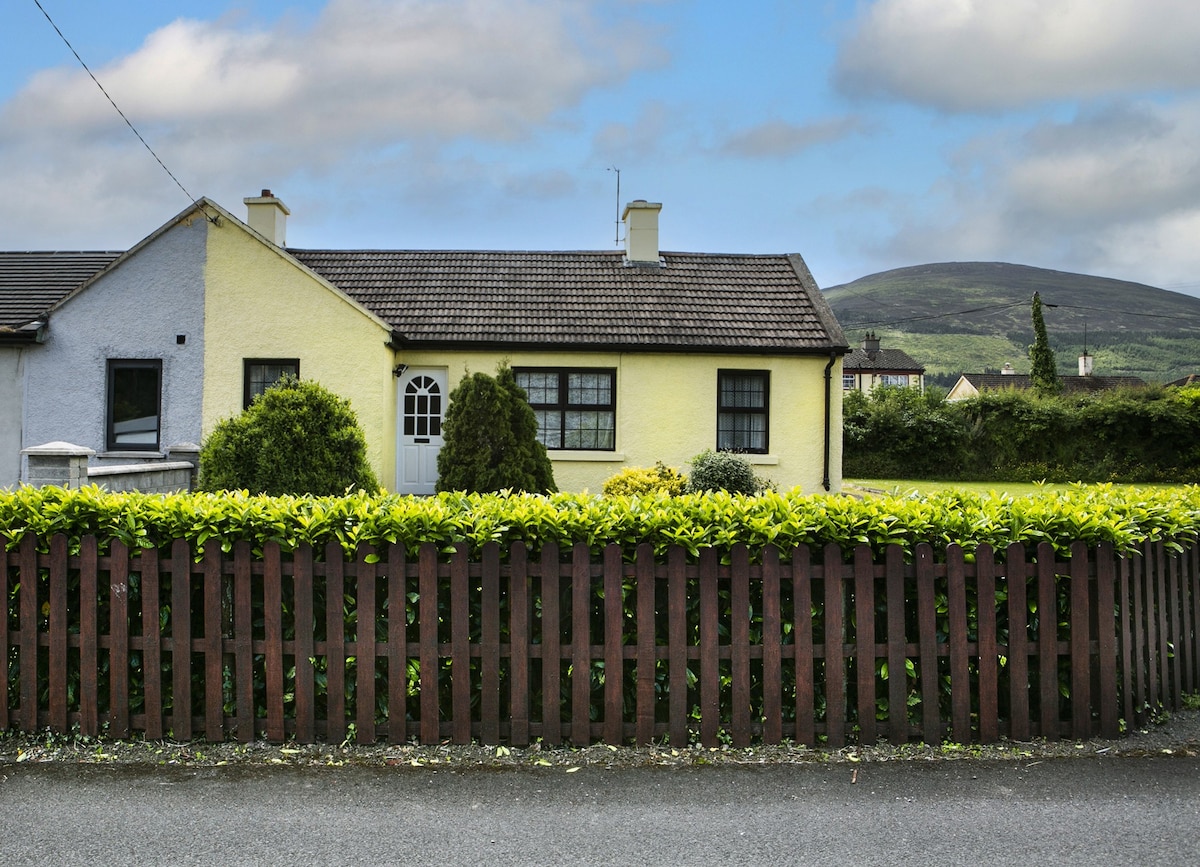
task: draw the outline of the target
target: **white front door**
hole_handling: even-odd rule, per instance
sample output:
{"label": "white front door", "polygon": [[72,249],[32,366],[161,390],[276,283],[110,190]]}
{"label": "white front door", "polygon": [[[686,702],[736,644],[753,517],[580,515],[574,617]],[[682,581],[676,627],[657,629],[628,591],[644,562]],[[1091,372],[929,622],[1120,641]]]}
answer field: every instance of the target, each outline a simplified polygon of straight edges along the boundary
{"label": "white front door", "polygon": [[397,492],[404,494],[430,495],[434,493],[437,479],[437,456],[443,443],[442,422],[446,406],[448,386],[448,370],[444,368],[412,368],[405,371],[398,381],[398,431]]}

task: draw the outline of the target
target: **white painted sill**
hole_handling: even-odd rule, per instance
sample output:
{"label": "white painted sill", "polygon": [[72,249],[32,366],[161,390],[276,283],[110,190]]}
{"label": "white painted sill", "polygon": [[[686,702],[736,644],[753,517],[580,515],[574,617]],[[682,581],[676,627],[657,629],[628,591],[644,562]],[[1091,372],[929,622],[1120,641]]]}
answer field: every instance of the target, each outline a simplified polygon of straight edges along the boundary
{"label": "white painted sill", "polygon": [[548,452],[550,460],[558,462],[625,462],[625,455],[621,452],[581,450],[552,450]]}

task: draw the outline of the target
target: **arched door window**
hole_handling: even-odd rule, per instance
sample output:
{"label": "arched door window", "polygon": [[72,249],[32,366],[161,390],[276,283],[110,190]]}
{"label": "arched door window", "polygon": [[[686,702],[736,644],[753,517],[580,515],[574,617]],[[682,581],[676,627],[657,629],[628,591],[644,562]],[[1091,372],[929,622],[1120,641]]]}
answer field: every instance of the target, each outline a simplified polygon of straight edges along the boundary
{"label": "arched door window", "polygon": [[410,380],[406,386],[404,398],[403,435],[407,437],[414,437],[418,441],[425,438],[441,436],[442,409],[442,396],[439,383],[428,375],[419,375]]}

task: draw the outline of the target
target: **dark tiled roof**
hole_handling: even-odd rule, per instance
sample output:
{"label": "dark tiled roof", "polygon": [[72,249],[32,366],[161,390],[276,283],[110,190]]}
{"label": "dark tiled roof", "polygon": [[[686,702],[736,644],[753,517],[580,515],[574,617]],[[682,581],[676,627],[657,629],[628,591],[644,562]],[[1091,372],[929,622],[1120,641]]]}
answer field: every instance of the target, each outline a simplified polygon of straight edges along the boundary
{"label": "dark tiled roof", "polygon": [[17,329],[35,320],[64,297],[119,256],[119,252],[0,252],[0,331]]}
{"label": "dark tiled roof", "polygon": [[[1143,387],[1146,383],[1141,378],[1130,376],[1093,376],[1059,376],[1064,391],[1069,393],[1090,392],[1130,387]],[[1006,389],[1027,389],[1032,386],[1030,376],[1023,374],[962,374],[964,378],[979,391]]]}
{"label": "dark tiled roof", "polygon": [[385,320],[407,345],[511,345],[548,347],[644,348],[807,353],[846,347],[841,331],[799,257],[782,256],[663,253],[664,265],[627,265],[621,252],[386,251],[288,250],[291,255]]}
{"label": "dark tiled roof", "polygon": [[866,370],[919,373],[924,373],[924,367],[914,360],[904,351],[896,349],[882,349],[870,352],[861,348],[856,348],[844,358],[843,365],[843,371]]}

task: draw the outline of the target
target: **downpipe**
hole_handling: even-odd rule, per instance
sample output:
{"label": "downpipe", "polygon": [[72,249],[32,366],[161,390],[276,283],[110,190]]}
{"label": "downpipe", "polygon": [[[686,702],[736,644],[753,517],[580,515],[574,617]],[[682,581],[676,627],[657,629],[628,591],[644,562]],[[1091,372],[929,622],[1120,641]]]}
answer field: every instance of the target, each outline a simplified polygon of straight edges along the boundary
{"label": "downpipe", "polygon": [[824,437],[823,460],[823,473],[822,486],[827,493],[831,490],[830,470],[831,458],[831,437],[832,417],[831,406],[832,390],[831,385],[832,369],[839,355],[836,351],[831,351],[829,360],[824,369],[825,402],[824,407]]}

